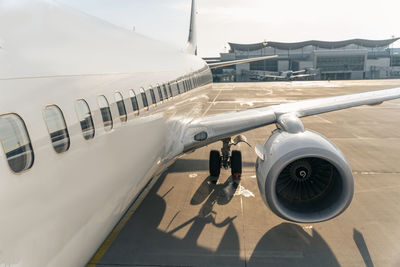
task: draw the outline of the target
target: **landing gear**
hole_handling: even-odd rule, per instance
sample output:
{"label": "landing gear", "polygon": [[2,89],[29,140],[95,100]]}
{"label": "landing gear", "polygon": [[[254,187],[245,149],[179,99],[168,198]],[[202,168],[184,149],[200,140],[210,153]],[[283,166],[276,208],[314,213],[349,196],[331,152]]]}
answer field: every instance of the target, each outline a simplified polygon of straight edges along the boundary
{"label": "landing gear", "polygon": [[219,177],[221,168],[221,156],[219,151],[215,150],[211,150],[210,152],[209,161],[209,166],[210,176],[217,178]]}
{"label": "landing gear", "polygon": [[250,146],[247,142],[247,140],[243,135],[239,135],[232,142],[232,138],[227,138],[222,140],[223,146],[221,150],[222,156],[219,151],[215,150],[210,151],[209,166],[210,176],[214,177],[218,179],[220,174],[220,170],[222,167],[225,169],[231,168],[231,172],[233,180],[238,183],[240,180],[242,172],[242,156],[240,151],[236,150],[231,151],[231,146],[236,145],[241,142],[244,142]]}
{"label": "landing gear", "polygon": [[230,162],[231,168],[231,173],[233,178],[236,179],[240,179],[242,172],[242,157],[241,152],[237,150],[233,150],[232,153]]}

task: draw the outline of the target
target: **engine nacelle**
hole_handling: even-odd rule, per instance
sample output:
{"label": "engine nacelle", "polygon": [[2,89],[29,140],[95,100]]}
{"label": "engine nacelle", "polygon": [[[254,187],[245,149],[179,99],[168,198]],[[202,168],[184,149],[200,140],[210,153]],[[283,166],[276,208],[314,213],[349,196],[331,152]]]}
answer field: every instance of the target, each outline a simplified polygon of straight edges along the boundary
{"label": "engine nacelle", "polygon": [[354,183],[351,168],[341,151],[332,143],[324,137],[311,131],[306,131],[292,134],[277,128],[263,146],[263,152],[264,159],[257,158],[256,170],[259,189],[266,203],[274,213],[284,219],[297,222],[319,222],[333,218],[343,212],[351,202],[354,190]]}

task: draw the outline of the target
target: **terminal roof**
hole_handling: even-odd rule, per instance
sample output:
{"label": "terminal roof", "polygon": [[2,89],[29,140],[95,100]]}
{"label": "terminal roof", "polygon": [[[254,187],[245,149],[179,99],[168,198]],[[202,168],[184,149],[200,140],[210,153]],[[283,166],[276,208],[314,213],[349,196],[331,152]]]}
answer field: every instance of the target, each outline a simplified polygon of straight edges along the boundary
{"label": "terminal roof", "polygon": [[351,44],[359,45],[359,46],[371,48],[374,47],[383,47],[387,46],[400,39],[400,38],[391,38],[393,39],[379,40],[353,39],[349,40],[339,41],[324,41],[312,40],[301,42],[290,43],[267,41],[269,42],[264,42],[252,44],[245,44],[229,43],[232,51],[236,50],[247,51],[252,51],[261,49],[265,47],[272,47],[277,49],[286,50],[300,49],[310,45],[315,46],[320,48],[331,49],[335,49],[344,47]]}

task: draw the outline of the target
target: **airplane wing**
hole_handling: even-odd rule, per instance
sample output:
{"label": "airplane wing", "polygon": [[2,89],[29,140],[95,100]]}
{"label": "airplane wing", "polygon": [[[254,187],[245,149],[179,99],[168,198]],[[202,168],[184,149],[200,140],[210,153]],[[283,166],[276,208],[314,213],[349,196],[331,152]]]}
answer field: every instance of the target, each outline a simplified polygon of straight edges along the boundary
{"label": "airplane wing", "polygon": [[364,105],[376,105],[388,100],[400,98],[400,88],[390,89],[338,96],[305,100],[289,103],[251,109],[208,116],[191,122],[186,130],[183,140],[184,152],[190,151],[225,138],[250,130],[278,122],[285,123],[283,114],[299,118],[329,112]]}
{"label": "airplane wing", "polygon": [[283,76],[269,75],[262,75],[263,78],[268,78],[281,79],[285,79],[285,77]]}
{"label": "airplane wing", "polygon": [[300,75],[294,75],[290,77],[292,78],[300,78],[314,76],[317,74],[298,74]]}
{"label": "airplane wing", "polygon": [[297,71],[293,71],[292,74],[297,74],[306,72],[306,70],[301,70]]}
{"label": "airplane wing", "polygon": [[214,69],[228,66],[241,64],[264,60],[276,58],[279,57],[276,55],[271,56],[257,57],[239,60],[228,61],[213,63],[208,63],[208,65],[210,69]]}

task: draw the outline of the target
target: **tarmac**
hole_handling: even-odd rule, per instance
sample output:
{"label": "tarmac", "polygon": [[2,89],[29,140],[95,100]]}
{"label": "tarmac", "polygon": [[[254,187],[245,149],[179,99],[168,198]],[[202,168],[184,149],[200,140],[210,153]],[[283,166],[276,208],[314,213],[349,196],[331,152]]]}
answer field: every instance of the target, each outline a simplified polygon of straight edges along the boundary
{"label": "tarmac", "polygon": [[[340,148],[346,156],[352,168],[355,181],[355,194],[351,205],[342,215],[329,221],[315,224],[298,224],[285,221],[273,214],[261,199],[255,175],[255,165],[256,155],[253,149],[244,144],[239,145],[243,158],[243,173],[240,185],[234,188],[229,170],[223,170],[216,185],[209,182],[208,157],[210,149],[221,149],[221,141],[197,150],[178,159],[154,185],[140,205],[134,205],[88,266],[100,266],[104,267],[129,266],[400,266],[400,99],[375,106],[365,106],[304,118],[302,120],[306,128],[318,132],[328,138]],[[319,81],[252,83],[216,83],[210,93],[210,101],[206,115],[288,102],[297,100],[400,87],[400,80],[366,80],[362,81]],[[264,143],[276,126],[272,125],[244,133],[251,145]]]}

